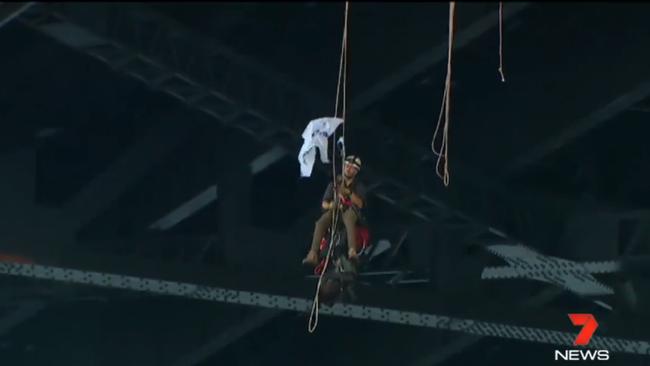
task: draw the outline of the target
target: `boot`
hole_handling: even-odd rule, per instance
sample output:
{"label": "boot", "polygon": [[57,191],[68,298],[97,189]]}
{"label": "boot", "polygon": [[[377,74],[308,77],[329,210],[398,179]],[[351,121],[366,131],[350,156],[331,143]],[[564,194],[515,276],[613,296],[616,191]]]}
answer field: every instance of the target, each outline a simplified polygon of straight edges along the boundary
{"label": "boot", "polygon": [[307,255],[302,261],[303,266],[304,265],[309,265],[314,266],[318,265],[319,260],[317,251],[313,250],[310,250]]}
{"label": "boot", "polygon": [[348,251],[348,259],[354,262],[356,262],[358,258],[358,254],[356,250],[355,249],[351,247]]}

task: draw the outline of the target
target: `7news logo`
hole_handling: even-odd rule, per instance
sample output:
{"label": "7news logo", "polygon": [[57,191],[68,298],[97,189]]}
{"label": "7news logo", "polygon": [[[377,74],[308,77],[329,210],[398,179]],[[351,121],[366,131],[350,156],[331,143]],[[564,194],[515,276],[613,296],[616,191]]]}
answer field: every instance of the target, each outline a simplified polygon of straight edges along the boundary
{"label": "7news logo", "polygon": [[[598,323],[592,314],[584,313],[568,314],[568,315],[573,325],[583,327],[573,342],[575,346],[588,346],[595,331],[598,327]],[[561,359],[565,361],[585,361],[589,360],[594,361],[606,361],[610,359],[609,352],[608,350],[573,349],[563,351],[555,350],[554,357],[556,362]]]}

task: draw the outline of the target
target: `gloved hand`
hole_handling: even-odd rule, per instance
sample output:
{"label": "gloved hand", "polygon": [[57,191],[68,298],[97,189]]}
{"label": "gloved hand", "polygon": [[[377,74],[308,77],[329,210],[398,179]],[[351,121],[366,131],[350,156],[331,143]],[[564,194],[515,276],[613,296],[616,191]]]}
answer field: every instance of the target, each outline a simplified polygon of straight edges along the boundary
{"label": "gloved hand", "polygon": [[351,197],[348,197],[340,196],[339,202],[342,209],[345,209],[352,206],[352,202],[350,198]]}
{"label": "gloved hand", "polygon": [[346,199],[350,199],[349,198],[351,194],[351,190],[350,189],[346,187],[342,187],[341,189],[341,193]]}

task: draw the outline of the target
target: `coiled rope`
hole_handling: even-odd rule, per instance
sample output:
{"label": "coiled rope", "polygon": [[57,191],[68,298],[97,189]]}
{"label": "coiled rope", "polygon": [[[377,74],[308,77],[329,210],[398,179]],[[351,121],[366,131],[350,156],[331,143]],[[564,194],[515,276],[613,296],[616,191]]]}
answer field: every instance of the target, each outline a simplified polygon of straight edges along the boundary
{"label": "coiled rope", "polygon": [[[445,85],[441,108],[431,144],[432,151],[437,156],[436,169],[436,174],[442,179],[445,186],[449,186],[449,161],[448,148],[449,130],[450,108],[451,82],[451,69],[454,33],[455,5],[455,1],[451,1],[449,7],[449,27],[447,73],[445,80]],[[506,82],[503,70],[503,4],[502,0],[499,4],[499,66],[498,70],[502,82]],[[441,145],[439,151],[436,147],[436,142],[440,130],[440,126],[444,116],[444,125],[442,129]],[[441,173],[441,163],[444,164]]]}
{"label": "coiled rope", "polygon": [[[451,65],[453,45],[454,31],[455,1],[451,1],[449,8],[449,34],[448,49],[447,72],[441,109],[431,144],[432,151],[436,154],[438,158],[436,164],[436,174],[442,179],[445,186],[449,185],[448,154],[448,138],[449,124],[450,102],[451,78]],[[436,150],[436,141],[439,131],[444,113],[444,125],[442,133],[442,140],[440,150]],[[442,174],[440,171],[440,164],[444,158],[444,163]]]}

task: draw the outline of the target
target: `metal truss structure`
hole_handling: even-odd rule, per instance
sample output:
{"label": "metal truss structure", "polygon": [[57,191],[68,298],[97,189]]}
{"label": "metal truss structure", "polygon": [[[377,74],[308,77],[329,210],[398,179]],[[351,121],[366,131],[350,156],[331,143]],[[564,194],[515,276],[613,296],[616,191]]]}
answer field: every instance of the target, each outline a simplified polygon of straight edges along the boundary
{"label": "metal truss structure", "polygon": [[[241,130],[256,140],[289,151],[297,151],[301,141],[300,134],[307,120],[331,112],[333,103],[317,93],[288,80],[281,75],[211,39],[207,39],[172,20],[138,4],[42,4],[33,6],[17,17],[22,23],[104,63],[116,71],[140,81],[153,90],[163,92],[224,125]],[[432,183],[435,166],[430,149],[397,136],[389,128],[366,121],[356,121],[363,130],[366,150],[372,151],[371,168],[365,168],[364,174],[373,183],[370,192],[399,211],[409,213],[411,218],[456,228],[465,241],[507,242],[514,237],[518,241],[545,240],[538,234],[553,231],[553,219],[564,213],[563,203],[556,201],[551,205],[542,198],[515,196],[512,191],[453,161],[452,185],[447,189]],[[309,310],[311,301],[299,298],[135,277],[42,266],[0,263],[0,273],[17,276],[99,286],[266,308],[304,312]],[[542,343],[571,346],[575,335],[570,333],[366,306],[341,304],[320,309],[323,314],[454,331],[463,337],[456,343],[461,350],[475,342],[467,336],[488,336]],[[595,337],[591,345],[613,351],[647,355],[650,350],[648,342]],[[506,169],[506,174],[538,159],[586,128],[581,127],[541,147]],[[508,267],[488,268],[487,278],[519,278],[523,273]],[[647,83],[628,100],[637,101],[649,91]],[[371,148],[373,141],[381,141],[387,145],[381,152]],[[610,109],[596,113],[598,122],[611,115]],[[421,172],[425,179],[408,180],[401,177],[413,177],[413,172]],[[617,270],[616,263],[607,262],[607,272]],[[631,103],[626,101],[615,105],[617,111]],[[583,125],[592,126],[596,123],[589,119]],[[535,233],[525,231],[533,225]],[[370,103],[362,100],[361,108]],[[372,93],[384,92],[379,88]]]}
{"label": "metal truss structure", "polygon": [[[179,296],[193,299],[300,312],[308,312],[311,307],[311,301],[306,299],[255,292],[243,291],[185,283],[70,269],[40,265],[3,262],[0,266],[0,274],[38,279],[54,280],[71,283],[137,291],[162,295]],[[322,314],[383,322],[452,331],[481,336],[487,336],[572,347],[576,335],[572,333],[459,318],[441,315],[413,312],[366,306],[340,303],[332,306],[320,308]],[[650,355],[650,342],[629,340],[607,337],[593,337],[589,345],[592,348],[605,349],[615,352],[643,355]]]}
{"label": "metal truss structure", "polygon": [[[140,80],[154,90],[165,92],[190,107],[203,112],[228,126],[242,130],[257,140],[272,145],[284,147],[288,151],[298,151],[305,122],[331,109],[327,100],[311,90],[288,81],[280,75],[210,39],[206,39],[170,19],[155,13],[144,6],[133,4],[114,6],[108,3],[103,6],[72,4],[40,4],[19,17],[23,23],[107,64],[115,70]],[[455,165],[457,181],[443,194],[442,187],[416,180],[396,179],[410,176],[411,172],[425,169],[424,175],[433,174],[434,167],[430,150],[401,140],[385,127],[374,125],[365,132],[367,141],[383,141],[390,146],[385,149],[399,152],[384,156],[380,153],[373,154],[374,167],[364,167],[364,176],[373,183],[369,188],[370,193],[401,211],[421,220],[460,226],[470,240],[481,234],[501,239],[518,223],[527,220],[533,209],[528,205],[517,205],[508,191],[483,181],[479,184],[465,167]]]}

